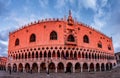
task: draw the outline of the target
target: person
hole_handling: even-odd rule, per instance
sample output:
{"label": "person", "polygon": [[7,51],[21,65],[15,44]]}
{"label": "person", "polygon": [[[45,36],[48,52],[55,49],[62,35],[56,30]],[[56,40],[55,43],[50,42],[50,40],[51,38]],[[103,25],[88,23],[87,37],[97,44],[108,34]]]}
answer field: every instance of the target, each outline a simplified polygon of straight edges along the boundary
{"label": "person", "polygon": [[31,75],[32,73],[32,68],[31,70]]}
{"label": "person", "polygon": [[48,75],[49,73],[49,68],[47,73]]}
{"label": "person", "polygon": [[11,74],[11,67],[9,70],[10,76]]}

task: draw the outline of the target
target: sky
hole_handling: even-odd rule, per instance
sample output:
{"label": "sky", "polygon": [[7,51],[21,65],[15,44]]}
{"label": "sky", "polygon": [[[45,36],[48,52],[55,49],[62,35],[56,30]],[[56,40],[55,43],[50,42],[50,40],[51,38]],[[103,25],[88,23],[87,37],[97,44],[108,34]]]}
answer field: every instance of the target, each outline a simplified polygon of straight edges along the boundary
{"label": "sky", "polygon": [[112,37],[114,49],[114,52],[120,52],[120,0],[0,0],[0,56],[7,56],[8,46],[8,42],[9,32],[11,32],[29,23],[39,20],[47,18],[62,18],[69,15],[68,14],[69,10],[71,10],[73,18],[80,22],[84,23],[100,31],[110,37]]}

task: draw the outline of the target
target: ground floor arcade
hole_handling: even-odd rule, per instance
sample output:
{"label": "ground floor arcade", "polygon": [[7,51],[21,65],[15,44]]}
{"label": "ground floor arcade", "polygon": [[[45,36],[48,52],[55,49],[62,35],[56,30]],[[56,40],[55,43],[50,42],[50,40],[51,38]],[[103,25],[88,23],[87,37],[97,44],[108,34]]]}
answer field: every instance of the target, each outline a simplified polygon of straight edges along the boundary
{"label": "ground floor arcade", "polygon": [[8,63],[7,66],[7,70],[11,69],[12,71],[17,72],[32,72],[30,71],[35,72],[49,72],[47,71],[52,72],[87,72],[102,71],[111,70],[115,64],[110,62],[99,63],[95,62],[87,62],[71,61],[58,61],[60,62],[56,61],[58,62],[54,61],[50,61],[44,62],[44,61],[42,62],[23,62],[25,63],[21,62],[13,63]]}

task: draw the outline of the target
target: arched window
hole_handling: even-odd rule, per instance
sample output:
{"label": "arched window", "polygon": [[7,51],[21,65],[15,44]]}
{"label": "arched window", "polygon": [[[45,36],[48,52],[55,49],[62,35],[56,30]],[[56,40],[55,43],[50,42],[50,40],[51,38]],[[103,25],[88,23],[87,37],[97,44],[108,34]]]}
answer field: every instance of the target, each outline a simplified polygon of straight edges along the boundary
{"label": "arched window", "polygon": [[84,43],[89,43],[89,39],[87,35],[84,35],[83,40]]}
{"label": "arched window", "polygon": [[20,41],[19,41],[18,37],[15,41],[15,46],[18,46]]}
{"label": "arched window", "polygon": [[111,46],[109,44],[108,46],[108,50],[111,50]]}
{"label": "arched window", "polygon": [[74,36],[73,35],[69,35],[67,39],[67,41],[71,42],[75,42]]}
{"label": "arched window", "polygon": [[36,35],[35,34],[31,34],[30,38],[30,42],[35,42],[36,40]]}
{"label": "arched window", "polygon": [[53,30],[50,34],[50,40],[57,40],[57,33],[54,31]]}
{"label": "arched window", "polygon": [[102,44],[100,40],[98,43],[98,48],[102,48]]}

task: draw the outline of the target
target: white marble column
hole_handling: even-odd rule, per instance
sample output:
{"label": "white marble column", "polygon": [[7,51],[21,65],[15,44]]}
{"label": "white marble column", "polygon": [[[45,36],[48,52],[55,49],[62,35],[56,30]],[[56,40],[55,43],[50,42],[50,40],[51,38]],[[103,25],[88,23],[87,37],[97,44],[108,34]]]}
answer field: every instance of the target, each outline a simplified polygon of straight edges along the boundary
{"label": "white marble column", "polygon": [[75,71],[75,67],[73,67],[73,74]]}
{"label": "white marble column", "polygon": [[55,71],[57,74],[57,67],[55,67]]}

